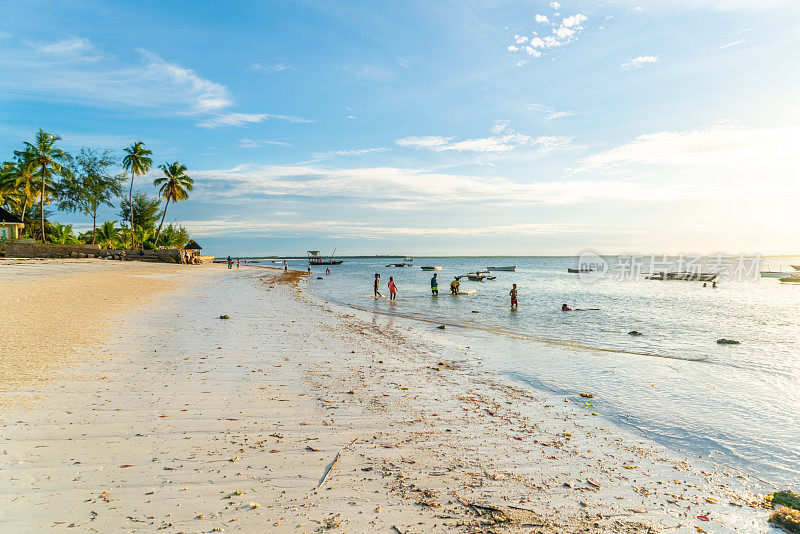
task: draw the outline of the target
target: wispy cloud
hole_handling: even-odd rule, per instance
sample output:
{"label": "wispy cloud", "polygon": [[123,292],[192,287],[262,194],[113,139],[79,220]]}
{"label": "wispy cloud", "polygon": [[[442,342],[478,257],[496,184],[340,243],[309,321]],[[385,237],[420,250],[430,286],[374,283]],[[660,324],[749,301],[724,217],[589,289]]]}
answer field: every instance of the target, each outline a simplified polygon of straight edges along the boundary
{"label": "wispy cloud", "polygon": [[718,48],[718,50],[721,50],[732,47],[742,44],[745,40],[739,40],[723,45]]}
{"label": "wispy cloud", "polygon": [[393,77],[397,74],[394,69],[376,65],[358,65],[346,64],[343,69],[355,76],[355,77],[380,81],[385,81]]}
{"label": "wispy cloud", "polygon": [[244,138],[239,140],[239,146],[245,148],[260,148],[271,145],[287,147],[295,147],[291,143],[266,139],[252,139]]}
{"label": "wispy cloud", "polygon": [[335,157],[355,156],[359,156],[371,153],[386,152],[388,149],[384,147],[376,147],[374,148],[352,149],[321,152],[317,152],[313,154],[314,159],[329,159]]}
{"label": "wispy cloud", "polygon": [[228,88],[221,84],[205,78],[190,68],[167,61],[149,50],[137,49],[138,61],[126,63],[116,57],[105,53],[86,38],[74,37],[52,42],[24,42],[15,47],[5,47],[0,53],[0,69],[4,74],[0,78],[0,91],[18,98],[32,98],[72,102],[90,106],[120,107],[125,106],[137,109],[149,109],[160,114],[195,116],[205,128],[226,125],[237,126],[272,119],[286,120],[292,122],[309,122],[301,118],[270,114],[225,113],[235,102]]}
{"label": "wispy cloud", "polygon": [[800,153],[800,126],[766,129],[749,128],[737,125],[722,124],[706,129],[661,132],[641,135],[630,142],[584,159],[581,163],[582,169],[610,169],[639,165],[687,166],[698,168],[717,167],[744,168],[760,168],[777,166],[796,168],[796,154]]}
{"label": "wispy cloud", "polygon": [[657,62],[659,58],[658,56],[649,55],[647,56],[641,56],[629,59],[624,63],[621,66],[623,69],[630,70],[643,68],[645,65],[652,64]]}
{"label": "wispy cloud", "polygon": [[558,111],[548,106],[541,104],[529,104],[526,106],[529,110],[541,112],[545,115],[546,120],[551,120],[579,115],[580,113],[568,110],[562,111]]}
{"label": "wispy cloud", "polygon": [[279,120],[294,123],[311,123],[313,120],[292,116],[269,114],[227,113],[215,115],[206,120],[198,123],[200,127],[212,129],[223,126],[227,126],[240,127],[250,123],[260,123],[269,120]]}
{"label": "wispy cloud", "polygon": [[276,72],[289,71],[296,70],[296,68],[290,64],[280,62],[282,63],[278,63],[270,65],[265,65],[257,63],[250,65],[249,70],[260,72]]}
{"label": "wispy cloud", "polygon": [[540,136],[536,137],[518,133],[509,128],[509,121],[496,121],[492,129],[492,135],[488,137],[457,140],[453,137],[427,136],[415,136],[400,138],[395,141],[398,146],[421,150],[440,151],[479,152],[505,152],[526,146],[553,149],[568,146],[572,138],[559,136]]}

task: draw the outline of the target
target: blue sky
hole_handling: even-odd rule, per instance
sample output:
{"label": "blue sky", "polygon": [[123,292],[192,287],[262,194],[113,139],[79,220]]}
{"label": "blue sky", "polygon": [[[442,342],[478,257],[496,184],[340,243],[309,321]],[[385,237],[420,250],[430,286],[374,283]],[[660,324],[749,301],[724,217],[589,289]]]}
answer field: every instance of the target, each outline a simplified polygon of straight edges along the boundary
{"label": "blue sky", "polygon": [[[797,104],[800,2],[789,0],[682,0],[383,2],[122,2],[34,0],[7,6],[0,27],[0,148],[6,158],[39,128],[60,134],[68,151],[87,146],[118,149],[140,139],[153,150],[156,163],[178,160],[188,165],[197,187],[189,202],[170,208],[167,218],[186,225],[211,254],[299,253],[337,248],[337,253],[468,254],[576,254],[588,247],[604,253],[794,252],[800,155],[800,108]],[[57,219],[84,229],[90,222],[80,215],[60,213]],[[136,187],[151,193],[155,170]],[[108,209],[102,216],[119,219]]]}

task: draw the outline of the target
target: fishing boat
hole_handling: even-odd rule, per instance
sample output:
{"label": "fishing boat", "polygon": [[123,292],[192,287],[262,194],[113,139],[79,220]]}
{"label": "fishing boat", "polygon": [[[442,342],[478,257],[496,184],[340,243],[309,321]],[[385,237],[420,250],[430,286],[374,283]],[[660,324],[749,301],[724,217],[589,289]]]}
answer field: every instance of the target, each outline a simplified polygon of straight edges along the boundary
{"label": "fishing boat", "polygon": [[800,283],[800,273],[796,273],[784,278],[780,278],[780,282],[785,283]]}
{"label": "fishing boat", "polygon": [[400,268],[408,266],[412,266],[412,264],[402,263],[396,263],[394,264],[386,264],[385,267],[400,267]]}
{"label": "fishing boat", "polygon": [[594,269],[588,268],[579,268],[581,269],[568,268],[568,273],[585,273],[594,272]]}
{"label": "fishing boat", "polygon": [[421,270],[426,271],[440,271],[444,268],[441,266],[420,266]]}
{"label": "fishing boat", "polygon": [[320,251],[308,251],[308,261],[309,265],[321,266],[330,265],[339,265],[343,263],[343,260],[334,260],[333,258],[336,249],[335,248],[332,254],[328,259],[320,256]]}
{"label": "fishing boat", "polygon": [[667,280],[690,281],[710,282],[715,280],[718,274],[714,273],[681,272],[658,272],[646,276],[646,280]]}
{"label": "fishing boat", "polygon": [[794,271],[800,271],[800,265],[791,265],[792,268],[796,270]]}
{"label": "fishing boat", "polygon": [[469,281],[483,281],[486,277],[484,274],[478,273],[469,273],[466,275]]}
{"label": "fishing boat", "polygon": [[414,259],[410,257],[405,257],[404,260],[404,262],[411,263],[415,260]]}
{"label": "fishing boat", "polygon": [[502,271],[511,272],[515,271],[516,267],[516,266],[493,266],[487,267],[488,272],[489,271]]}

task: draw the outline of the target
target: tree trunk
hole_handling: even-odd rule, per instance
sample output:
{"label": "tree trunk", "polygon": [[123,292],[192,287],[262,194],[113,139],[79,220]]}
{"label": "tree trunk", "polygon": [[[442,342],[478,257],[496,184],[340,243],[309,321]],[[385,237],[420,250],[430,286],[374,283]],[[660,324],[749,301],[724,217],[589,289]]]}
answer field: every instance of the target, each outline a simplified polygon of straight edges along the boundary
{"label": "tree trunk", "polygon": [[131,239],[131,249],[133,249],[133,239],[134,241],[133,232],[133,224],[132,219],[133,215],[132,200],[132,192],[134,177],[134,173],[131,169],[131,182],[129,194],[129,222],[131,233],[130,231]]}
{"label": "tree trunk", "polygon": [[166,203],[164,211],[162,215],[162,219],[158,228],[155,240],[155,245],[157,249],[158,244],[158,241],[163,224],[168,206],[170,201],[168,198]]}
{"label": "tree trunk", "polygon": [[41,193],[40,206],[42,242],[46,244],[46,238],[44,222],[44,208],[45,188],[46,168],[46,164],[42,164],[42,180]]}
{"label": "tree trunk", "polygon": [[96,212],[94,212],[93,215],[93,225],[92,242],[91,244],[95,245],[96,231]]}

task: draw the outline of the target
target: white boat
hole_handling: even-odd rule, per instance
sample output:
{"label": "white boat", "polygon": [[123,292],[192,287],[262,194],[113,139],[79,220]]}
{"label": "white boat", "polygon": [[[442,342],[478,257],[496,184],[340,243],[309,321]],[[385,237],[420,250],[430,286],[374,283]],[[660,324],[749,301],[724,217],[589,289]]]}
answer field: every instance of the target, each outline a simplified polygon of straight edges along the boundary
{"label": "white boat", "polygon": [[796,273],[784,278],[780,278],[780,282],[785,283],[800,283],[800,273]]}
{"label": "white boat", "polygon": [[444,268],[441,266],[420,266],[421,270],[426,271],[440,271]]}
{"label": "white boat", "polygon": [[800,271],[800,265],[791,265],[792,268],[796,270],[794,271]]}
{"label": "white boat", "polygon": [[792,276],[796,274],[796,272],[791,272],[769,271],[761,271],[759,275],[763,278],[781,278],[788,277]]}
{"label": "white boat", "polygon": [[487,267],[488,272],[489,271],[504,271],[511,272],[515,271],[516,267],[517,266],[495,266],[493,267]]}

